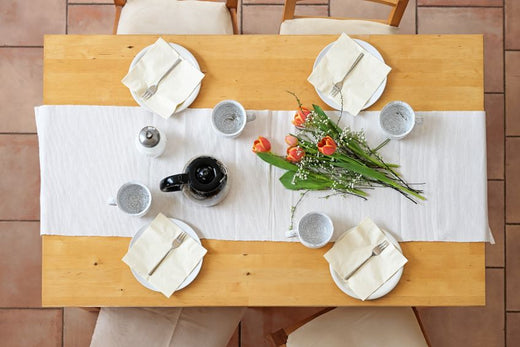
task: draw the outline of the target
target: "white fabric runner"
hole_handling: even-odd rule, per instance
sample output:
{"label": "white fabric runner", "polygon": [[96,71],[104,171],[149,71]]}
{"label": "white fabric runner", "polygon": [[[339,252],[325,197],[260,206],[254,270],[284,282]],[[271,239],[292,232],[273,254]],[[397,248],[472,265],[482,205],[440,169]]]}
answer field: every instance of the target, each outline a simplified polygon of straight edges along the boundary
{"label": "white fabric runner", "polygon": [[[191,225],[203,239],[297,241],[285,237],[290,221],[290,208],[300,198],[300,193],[286,190],[278,180],[283,172],[260,160],[251,150],[254,139],[259,135],[268,137],[273,145],[272,152],[285,154],[284,136],[295,129],[290,124],[294,111],[256,111],[256,120],[248,124],[241,136],[235,139],[222,138],[215,134],[210,124],[211,109],[187,109],[168,121],[136,107],[86,106],[42,106],[35,109],[40,148],[41,188],[41,234],[67,235],[133,236],[142,225],[148,224],[160,211],[167,216],[180,219]],[[404,140],[390,142],[381,152],[387,162],[401,164],[400,171],[407,182],[422,183],[427,201],[415,205],[392,189],[384,188],[371,190],[367,201],[354,197],[331,197],[324,200],[325,192],[312,192],[305,197],[295,213],[295,224],[306,212],[319,211],[327,213],[333,221],[335,229],[333,240],[368,216],[380,227],[390,232],[400,241],[493,241],[488,227],[487,195],[485,112],[451,111],[446,112],[417,112],[425,120]],[[225,200],[218,205],[210,208],[198,206],[185,198],[180,192],[164,193],[159,190],[159,182],[164,177],[182,172],[186,162],[200,154],[210,154],[225,163],[229,169],[231,189]],[[151,211],[143,218],[130,217],[105,202],[114,196],[119,186],[128,181],[140,181],[151,189],[153,197]],[[156,126],[166,134],[168,140],[165,154],[155,159],[145,157],[135,149],[135,139],[140,129],[148,125]],[[363,112],[356,117],[345,116],[342,124],[365,130],[370,144],[374,147],[385,139],[378,127],[377,112]]]}

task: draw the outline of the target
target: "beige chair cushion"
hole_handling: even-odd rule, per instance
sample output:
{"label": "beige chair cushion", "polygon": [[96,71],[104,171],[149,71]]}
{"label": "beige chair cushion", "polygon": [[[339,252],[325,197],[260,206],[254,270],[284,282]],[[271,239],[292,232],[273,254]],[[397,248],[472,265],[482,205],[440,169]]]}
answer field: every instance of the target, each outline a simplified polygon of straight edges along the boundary
{"label": "beige chair cushion", "polygon": [[231,16],[224,2],[200,1],[153,0],[128,0],[122,10],[118,25],[117,34],[233,34],[233,30]]}
{"label": "beige chair cushion", "polygon": [[368,308],[360,307],[358,308],[337,308],[314,319],[293,332],[288,338],[287,347],[325,346],[330,347],[343,347],[347,346],[366,347],[382,346],[389,347],[428,347],[416,318],[411,308]]}
{"label": "beige chair cushion", "polygon": [[190,347],[194,346],[225,347],[236,329],[245,311],[243,307],[231,307],[191,308],[101,308],[96,324],[90,347]]}
{"label": "beige chair cushion", "polygon": [[280,34],[285,35],[306,35],[329,34],[340,34],[344,32],[347,34],[355,35],[370,34],[397,34],[400,29],[384,24],[370,21],[358,20],[343,20],[324,18],[301,18],[283,21],[280,28]]}

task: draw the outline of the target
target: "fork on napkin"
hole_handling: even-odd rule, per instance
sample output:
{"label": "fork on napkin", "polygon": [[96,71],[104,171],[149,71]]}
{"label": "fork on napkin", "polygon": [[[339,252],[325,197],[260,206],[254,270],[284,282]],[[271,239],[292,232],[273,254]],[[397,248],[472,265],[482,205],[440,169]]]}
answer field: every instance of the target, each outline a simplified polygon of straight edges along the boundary
{"label": "fork on napkin", "polygon": [[[389,73],[391,68],[363,48],[347,35],[343,32],[319,62],[307,80],[321,93],[329,96],[340,106],[343,98],[343,110],[355,116],[362,110],[364,106],[376,91]],[[364,55],[355,68],[350,73],[344,81],[340,92],[333,97],[329,95],[336,83],[340,81],[362,52]]]}
{"label": "fork on napkin", "polygon": [[[166,76],[161,81],[155,94],[147,99],[141,98],[141,102],[154,112],[165,118],[169,118],[176,110],[178,106],[188,98],[204,77],[204,74],[179,55],[179,53],[164,40],[160,37],[132,68],[122,80],[122,83],[138,96],[143,95],[147,88],[155,84],[164,76]],[[168,74],[167,72],[172,65],[180,56],[181,59],[180,63],[172,70]]]}
{"label": "fork on napkin", "polygon": [[343,279],[347,276],[370,256],[374,246],[378,245],[387,240],[389,244],[378,256],[371,257],[366,263],[350,276],[346,282],[352,290],[361,300],[365,300],[397,272],[407,261],[403,254],[399,251],[370,218],[366,218],[357,226],[348,231],[336,241],[334,245],[324,256],[336,273]]}
{"label": "fork on napkin", "polygon": [[205,248],[187,235],[182,243],[169,254],[151,276],[147,275],[170,249],[172,242],[182,231],[176,224],[160,213],[145,230],[139,238],[128,251],[122,260],[166,296],[170,297],[196,266],[207,252]]}

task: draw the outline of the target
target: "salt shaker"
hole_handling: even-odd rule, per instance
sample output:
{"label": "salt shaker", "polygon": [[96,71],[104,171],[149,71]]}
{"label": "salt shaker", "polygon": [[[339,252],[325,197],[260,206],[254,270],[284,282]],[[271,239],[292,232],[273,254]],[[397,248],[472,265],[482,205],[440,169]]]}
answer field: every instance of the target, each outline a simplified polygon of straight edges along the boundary
{"label": "salt shaker", "polygon": [[139,133],[136,140],[136,145],[139,151],[144,154],[151,157],[157,157],[161,155],[164,151],[166,146],[166,138],[162,132],[158,129],[152,126],[145,126]]}

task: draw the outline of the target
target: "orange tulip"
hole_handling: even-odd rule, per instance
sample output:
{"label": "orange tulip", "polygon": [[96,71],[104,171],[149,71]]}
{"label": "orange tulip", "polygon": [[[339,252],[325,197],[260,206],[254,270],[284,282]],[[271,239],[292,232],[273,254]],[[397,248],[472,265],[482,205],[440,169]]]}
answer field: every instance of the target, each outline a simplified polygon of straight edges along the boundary
{"label": "orange tulip", "polygon": [[271,147],[270,141],[265,138],[266,137],[259,136],[254,142],[252,149],[253,152],[258,153],[262,152],[266,152],[270,151]]}
{"label": "orange tulip", "polygon": [[307,118],[311,111],[308,109],[304,107],[301,107],[296,113],[292,122],[296,127],[303,127],[305,122],[306,122]]}
{"label": "orange tulip", "polygon": [[285,138],[285,142],[291,147],[293,147],[297,145],[298,143],[298,138],[292,135],[287,135]]}
{"label": "orange tulip", "polygon": [[287,154],[286,159],[291,162],[296,163],[298,162],[304,157],[305,153],[303,149],[297,146],[293,147],[289,147],[287,150]]}
{"label": "orange tulip", "polygon": [[335,153],[336,149],[337,149],[337,145],[333,139],[329,136],[326,136],[319,141],[317,145],[318,146],[318,150],[323,154],[329,156]]}

